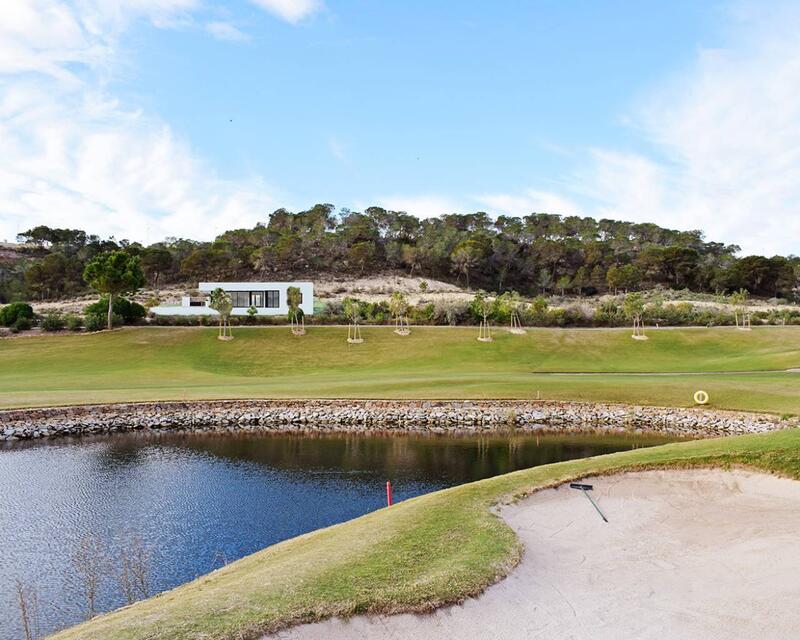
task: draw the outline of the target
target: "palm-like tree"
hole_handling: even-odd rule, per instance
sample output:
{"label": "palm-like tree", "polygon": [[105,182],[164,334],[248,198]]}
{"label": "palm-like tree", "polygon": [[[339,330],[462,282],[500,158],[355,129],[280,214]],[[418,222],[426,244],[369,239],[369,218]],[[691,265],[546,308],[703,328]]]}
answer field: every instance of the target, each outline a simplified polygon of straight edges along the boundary
{"label": "palm-like tree", "polygon": [[291,330],[293,335],[300,336],[306,334],[304,323],[304,313],[300,306],[302,299],[302,294],[299,287],[291,286],[287,288],[287,303],[289,310],[288,314],[290,322]]}
{"label": "palm-like tree", "polygon": [[229,318],[233,307],[230,295],[221,288],[217,288],[211,292],[208,307],[218,312],[220,320],[218,339],[227,341],[233,339],[229,322]]}
{"label": "palm-like tree", "polygon": [[406,317],[409,305],[405,295],[399,291],[395,291],[391,296],[389,302],[390,311],[395,319],[395,333],[402,336],[406,336],[410,334],[410,329],[407,317]]}

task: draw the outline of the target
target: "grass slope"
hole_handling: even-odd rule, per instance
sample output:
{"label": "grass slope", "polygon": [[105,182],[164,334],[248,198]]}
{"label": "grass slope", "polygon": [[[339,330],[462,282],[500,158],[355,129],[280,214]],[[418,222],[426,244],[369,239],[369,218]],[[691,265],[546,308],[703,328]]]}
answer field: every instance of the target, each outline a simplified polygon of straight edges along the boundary
{"label": "grass slope", "polygon": [[[541,398],[682,406],[691,404],[694,390],[706,388],[715,407],[800,414],[800,375],[780,372],[720,375],[716,372],[776,371],[800,366],[800,327],[764,328],[745,333],[730,329],[684,329],[651,331],[649,342],[631,341],[629,330],[584,330],[534,329],[520,337],[498,330],[493,344],[477,343],[475,328],[417,327],[409,337],[398,337],[387,327],[364,328],[365,344],[351,346],[345,343],[346,329],[338,327],[311,327],[307,336],[297,339],[284,327],[236,328],[234,342],[217,342],[215,329],[189,328],[142,328],[94,334],[0,340],[0,407],[155,400],[264,397],[489,398]],[[543,372],[651,373],[710,372],[701,376],[639,375],[551,376]]]}
{"label": "grass slope", "polygon": [[421,609],[458,600],[479,592],[509,570],[520,557],[521,548],[513,531],[489,509],[503,499],[522,496],[541,488],[587,475],[661,466],[745,466],[800,479],[800,430],[787,430],[770,434],[672,444],[537,467],[422,496],[342,524],[277,544],[167,593],[105,615],[54,636],[54,640],[131,640],[246,639],[290,624],[336,615]]}
{"label": "grass slope", "polygon": [[[765,329],[746,333],[726,329],[653,331],[650,342],[633,342],[626,331],[532,330],[522,337],[499,332],[494,343],[487,345],[476,342],[473,328],[418,328],[407,339],[396,336],[388,327],[365,328],[365,345],[346,345],[342,328],[312,328],[305,338],[294,338],[284,328],[250,328],[238,330],[232,343],[218,343],[213,329],[146,328],[91,335],[48,337],[2,341],[0,350],[5,365],[0,375],[0,406],[157,399],[247,397],[531,397],[538,390],[553,398],[597,399],[664,404],[688,404],[693,389],[708,386],[718,404],[729,407],[791,411],[800,408],[794,396],[797,380],[792,374],[687,377],[559,377],[536,375],[536,372],[727,372],[783,369],[800,365],[800,328]],[[754,385],[758,393],[739,397]]]}

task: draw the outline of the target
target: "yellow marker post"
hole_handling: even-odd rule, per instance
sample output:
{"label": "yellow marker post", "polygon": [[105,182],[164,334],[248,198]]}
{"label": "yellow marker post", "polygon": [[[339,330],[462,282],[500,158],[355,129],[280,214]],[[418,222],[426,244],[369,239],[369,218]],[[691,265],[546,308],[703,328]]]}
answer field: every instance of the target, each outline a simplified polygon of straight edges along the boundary
{"label": "yellow marker post", "polygon": [[694,402],[699,405],[704,405],[708,404],[709,400],[709,394],[703,390],[699,390],[694,393]]}

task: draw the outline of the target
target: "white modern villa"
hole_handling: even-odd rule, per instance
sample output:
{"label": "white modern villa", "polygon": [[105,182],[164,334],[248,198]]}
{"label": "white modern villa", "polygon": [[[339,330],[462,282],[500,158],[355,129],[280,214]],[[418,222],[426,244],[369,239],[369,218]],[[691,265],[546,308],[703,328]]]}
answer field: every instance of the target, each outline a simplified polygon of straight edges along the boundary
{"label": "white modern villa", "polygon": [[217,315],[216,311],[208,307],[209,294],[219,287],[229,294],[233,303],[232,315],[247,315],[249,307],[254,307],[259,315],[288,315],[286,295],[287,289],[293,286],[300,289],[302,298],[300,307],[305,315],[312,315],[314,310],[313,283],[309,282],[201,282],[198,286],[199,296],[183,296],[180,305],[160,305],[149,309],[153,314],[165,316],[192,316]]}

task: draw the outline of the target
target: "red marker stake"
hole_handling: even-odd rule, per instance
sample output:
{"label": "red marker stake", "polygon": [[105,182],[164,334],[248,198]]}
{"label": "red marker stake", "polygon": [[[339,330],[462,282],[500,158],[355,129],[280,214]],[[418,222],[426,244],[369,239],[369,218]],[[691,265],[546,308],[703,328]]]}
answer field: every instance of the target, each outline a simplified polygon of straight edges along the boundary
{"label": "red marker stake", "polygon": [[387,507],[388,506],[392,506],[393,502],[392,490],[392,486],[391,481],[387,481],[386,486]]}

